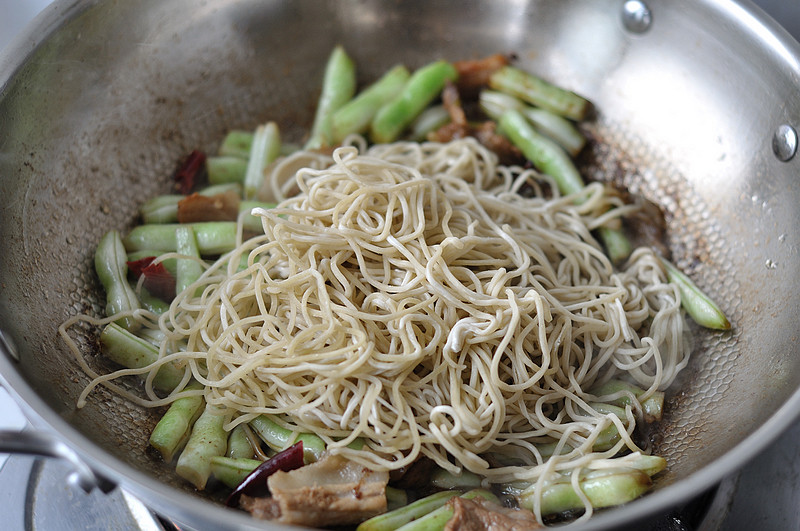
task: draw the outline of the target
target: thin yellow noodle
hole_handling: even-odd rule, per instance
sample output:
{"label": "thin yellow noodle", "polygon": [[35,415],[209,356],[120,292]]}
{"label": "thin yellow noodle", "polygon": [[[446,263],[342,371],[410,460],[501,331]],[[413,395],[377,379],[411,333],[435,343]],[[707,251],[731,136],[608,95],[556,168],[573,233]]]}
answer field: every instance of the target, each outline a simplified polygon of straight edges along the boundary
{"label": "thin yellow noodle", "polygon": [[[628,406],[625,419],[593,410],[591,388],[612,378],[628,378],[651,393],[669,386],[688,361],[690,341],[675,288],[669,284],[652,250],[637,248],[623,268],[615,270],[590,231],[615,222],[632,209],[595,182],[573,196],[560,196],[552,180],[532,170],[498,165],[497,157],[470,138],[446,143],[399,143],[369,147],[356,137],[329,156],[300,153],[279,164],[267,186],[280,201],[276,208],[252,212],[261,217],[264,234],[241,244],[206,270],[193,289],[180,294],[157,323],[172,345],[187,344],[184,352],[166,358],[186,365],[205,388],[206,401],[228,411],[231,428],[266,412],[294,431],[318,433],[332,449],[375,469],[398,469],[425,455],[453,473],[465,468],[484,476],[489,483],[522,481],[543,486],[556,474],[566,474],[575,485],[583,470],[608,466],[618,452],[641,452],[631,437],[642,410]],[[592,451],[592,442],[613,423],[621,437],[608,451]],[[159,367],[97,376],[83,361],[81,366],[95,379],[86,391],[126,374],[153,372]],[[135,397],[136,402],[158,406],[166,402],[149,387],[146,397]],[[513,456],[519,464],[497,465],[491,454]],[[540,451],[544,444],[555,445],[557,453],[548,459]],[[361,451],[345,447],[358,437],[367,443]]]}

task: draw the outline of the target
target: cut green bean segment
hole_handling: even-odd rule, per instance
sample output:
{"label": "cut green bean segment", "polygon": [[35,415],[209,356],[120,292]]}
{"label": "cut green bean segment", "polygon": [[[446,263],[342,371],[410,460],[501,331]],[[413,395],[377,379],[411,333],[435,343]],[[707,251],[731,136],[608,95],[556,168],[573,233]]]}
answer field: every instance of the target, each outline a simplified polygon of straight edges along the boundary
{"label": "cut green bean segment", "polygon": [[254,201],[241,201],[239,208],[240,213],[246,213],[241,218],[244,230],[251,232],[263,233],[263,227],[261,217],[249,213],[255,208],[272,209],[277,205],[274,203],[252,200]]}
{"label": "cut green bean segment", "polygon": [[187,257],[177,259],[176,289],[176,293],[181,293],[200,278],[204,270],[200,257],[200,253],[194,231],[191,225],[180,226],[176,230],[176,252]]}
{"label": "cut green bean segment", "polygon": [[[454,515],[454,510],[446,504],[421,517],[398,528],[403,531],[438,531],[442,530],[448,521]],[[463,498],[468,499],[480,497],[493,502],[498,502],[498,498],[490,492],[482,489],[476,489],[459,496]]]}
{"label": "cut green bean segment", "polygon": [[524,101],[575,121],[584,119],[590,106],[588,101],[575,93],[554,85],[530,73],[512,66],[503,66],[490,76],[489,85],[493,89],[504,92],[519,98]]}
{"label": "cut green bean segment", "polygon": [[255,457],[255,453],[249,438],[246,433],[244,425],[238,425],[230,433],[228,441],[227,457],[237,459],[251,459]]}
{"label": "cut green bean segment", "polygon": [[251,147],[253,140],[253,133],[249,131],[236,130],[232,130],[224,138],[218,150],[218,155],[223,156],[232,156],[247,159],[250,155]]}
{"label": "cut green bean segment", "polygon": [[[503,113],[498,124],[501,133],[505,135],[521,150],[523,154],[535,167],[555,180],[560,192],[565,195],[579,193],[584,187],[584,181],[568,154],[556,143],[537,132],[527,119],[518,111],[510,110]],[[622,230],[602,227],[597,232],[613,263],[618,264],[630,254],[631,246]]]}
{"label": "cut green bean segment", "polygon": [[553,141],[538,133],[534,128],[519,111],[510,110],[503,113],[498,123],[500,132],[505,135],[521,150],[523,154],[535,167],[555,180],[560,192],[565,195],[579,193],[584,187],[583,179],[567,153]]}
{"label": "cut green bean segment", "polygon": [[479,104],[482,110],[492,119],[499,120],[503,113],[509,110],[516,110],[528,119],[537,131],[559,144],[568,154],[574,157],[580,152],[586,143],[586,139],[572,122],[558,115],[546,110],[531,107],[515,97],[498,91],[488,90],[482,90],[479,96]]}
{"label": "cut green bean segment", "polygon": [[445,505],[448,500],[459,495],[460,491],[442,491],[420,499],[409,504],[399,508],[374,517],[361,523],[357,528],[357,531],[393,531],[438,509]]}
{"label": "cut green bean segment", "polygon": [[621,229],[617,229],[603,226],[597,229],[597,234],[603,245],[609,258],[613,264],[618,265],[625,261],[632,251],[632,245],[630,241]]}
{"label": "cut green bean segment", "polygon": [[212,184],[198,191],[198,195],[211,196],[232,192],[239,196],[243,195],[243,184],[239,182],[228,182],[226,183],[222,183]]}
{"label": "cut green bean segment", "polygon": [[544,109],[528,108],[523,111],[525,115],[541,133],[557,142],[560,145],[572,156],[577,156],[586,144],[586,139],[583,135],[572,122],[558,115]]}
{"label": "cut green bean segment", "polygon": [[[137,369],[146,367],[157,361],[159,353],[158,348],[146,340],[138,337],[115,323],[109,323],[100,334],[100,342],[107,357],[122,366],[133,369]],[[176,368],[172,363],[166,363],[160,367],[153,381],[154,388],[165,391],[171,391],[183,380],[184,370]]]}
{"label": "cut green bean segment", "polygon": [[166,339],[166,334],[159,328],[155,328],[143,327],[136,332],[136,336],[147,341],[158,348]]}
{"label": "cut green bean segment", "polygon": [[258,460],[243,458],[234,458],[222,456],[216,456],[211,458],[210,462],[212,475],[224,484],[230,488],[235,488],[254,470],[263,462]]}
{"label": "cut green bean segment", "polygon": [[[644,471],[631,469],[594,477],[586,477],[580,480],[579,484],[580,488],[595,509],[623,504],[631,501],[643,495],[652,486],[652,480]],[[540,510],[542,515],[550,515],[572,510],[579,510],[584,508],[584,504],[570,482],[566,481],[549,484],[542,490]],[[533,511],[536,492],[536,486],[526,489],[519,497],[520,507]]]}
{"label": "cut green bean segment", "polygon": [[320,96],[317,103],[316,111],[309,138],[305,145],[305,149],[316,149],[333,146],[331,123],[333,114],[353,98],[356,90],[356,73],[355,64],[341,46],[336,46],[328,58],[324,74]]}
{"label": "cut green bean segment", "polygon": [[[625,393],[611,402],[618,406],[632,405],[628,392],[638,399],[646,391],[630,383],[619,380],[611,380],[591,390],[591,393],[597,396],[611,395],[618,393]],[[641,402],[642,409],[645,415],[650,421],[655,420],[660,420],[663,412],[664,397],[664,393],[660,391],[654,391],[648,398]]]}
{"label": "cut green bean segment", "polygon": [[248,158],[244,158],[239,156],[216,156],[206,158],[206,168],[209,182],[213,184],[236,183],[243,183],[244,181],[248,166]]}
{"label": "cut green bean segment", "polygon": [[[171,462],[175,454],[180,451],[188,440],[195,422],[203,410],[205,403],[203,395],[181,397],[173,402],[152,431],[149,442],[152,447],[159,451],[166,462]],[[192,382],[185,389],[193,391],[203,389],[203,386],[196,382]]]}
{"label": "cut green bean segment", "polygon": [[280,155],[280,149],[281,143],[279,130],[276,122],[270,122],[258,127],[255,132],[252,144],[244,181],[244,199],[251,199],[255,198],[265,178],[265,168]]}
{"label": "cut green bean segment", "polygon": [[462,470],[461,474],[457,475],[440,468],[432,472],[430,481],[433,486],[442,489],[469,489],[481,487],[481,477],[476,474],[466,470]]}
{"label": "cut green bean segment", "polygon": [[389,486],[386,486],[385,491],[387,502],[387,511],[392,511],[408,505],[408,496],[407,491]]}
{"label": "cut green bean segment", "polygon": [[218,255],[234,249],[237,242],[237,222],[218,221],[220,222],[201,222],[186,224],[168,224],[140,225],[131,230],[124,240],[125,247],[129,253],[146,249],[156,251],[160,254],[166,252],[173,252],[177,250],[176,230],[182,226],[191,226],[194,231],[201,256]]}
{"label": "cut green bean segment", "polygon": [[177,221],[178,203],[187,196],[176,194],[168,194],[154,197],[145,202],[140,208],[140,213],[145,224],[150,224],[173,223]]}
{"label": "cut green bean segment", "polygon": [[660,258],[670,282],[678,286],[681,296],[681,305],[692,319],[700,325],[710,329],[729,330],[731,325],[729,320],[715,302],[709,297],[686,275],[675,266],[665,259]]}
{"label": "cut green bean segment", "polygon": [[[94,263],[96,272],[106,293],[106,316],[112,316],[120,312],[131,311],[141,308],[139,299],[127,280],[128,269],[127,264],[127,256],[125,248],[118,232],[113,230],[106,233],[101,240],[95,252]],[[118,324],[127,329],[134,329],[138,327],[137,321],[131,317],[125,317],[118,320]]]}
{"label": "cut green bean segment", "polygon": [[616,425],[612,423],[602,430],[601,431],[595,440],[592,446],[592,451],[599,452],[605,451],[613,447],[620,439],[620,435],[619,430]]}
{"label": "cut green bean segment", "polygon": [[280,451],[287,448],[299,440],[303,441],[304,460],[306,464],[317,461],[325,450],[326,446],[324,441],[316,435],[307,433],[298,434],[277,424],[274,420],[265,415],[261,415],[250,421],[249,425],[259,436],[265,442],[275,450]]}
{"label": "cut green bean segment", "polygon": [[632,468],[644,472],[651,477],[666,469],[667,462],[663,457],[651,455],[641,454],[635,459],[625,459],[625,468]]}
{"label": "cut green bean segment", "polygon": [[409,137],[412,141],[421,142],[427,139],[428,135],[451,121],[451,116],[447,109],[442,105],[435,105],[427,108],[418,115],[409,127]]}
{"label": "cut green bean segment", "polygon": [[[141,287],[138,293],[138,297],[141,304],[142,308],[155,314],[160,315],[169,310],[169,304],[163,300],[151,294],[145,287]],[[136,332],[141,332],[141,329]]]}
{"label": "cut green bean segment", "polygon": [[368,129],[372,120],[379,109],[385,104],[396,97],[402,90],[411,75],[404,65],[397,65],[388,71],[376,82],[366,88],[354,98],[335,111],[331,116],[331,140],[334,145],[340,143],[347,135],[365,133]]}
{"label": "cut green bean segment", "polygon": [[224,456],[227,445],[227,434],[224,429],[225,416],[207,406],[195,422],[188,440],[177,461],[176,470],[177,474],[190,482],[199,490],[203,490],[211,474],[211,458],[219,456]]}
{"label": "cut green bean segment", "polygon": [[371,139],[375,142],[386,143],[394,141],[435,98],[440,94],[447,81],[455,81],[459,75],[452,64],[444,60],[440,60],[422,67],[414,72],[399,95],[379,109],[372,122],[370,130]]}
{"label": "cut green bean segment", "polygon": [[529,106],[519,99],[509,94],[498,91],[485,89],[480,92],[479,97],[479,103],[480,109],[488,116],[497,122],[506,111],[515,110],[523,114]]}

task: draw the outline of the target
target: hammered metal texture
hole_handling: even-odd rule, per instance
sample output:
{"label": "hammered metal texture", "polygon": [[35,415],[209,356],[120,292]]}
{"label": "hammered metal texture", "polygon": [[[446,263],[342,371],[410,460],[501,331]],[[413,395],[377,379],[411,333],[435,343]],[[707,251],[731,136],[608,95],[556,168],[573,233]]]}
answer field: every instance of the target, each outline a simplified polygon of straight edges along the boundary
{"label": "hammered metal texture", "polygon": [[[670,259],[692,278],[698,286],[720,305],[733,323],[741,322],[739,299],[740,288],[732,267],[731,247],[718,220],[708,215],[711,210],[694,191],[691,182],[673,165],[631,132],[602,116],[586,127],[587,136],[593,140],[581,156],[581,171],[586,178],[608,183],[642,197],[658,206],[666,223],[666,243]],[[667,401],[665,417],[651,436],[654,453],[664,456],[670,464],[669,469],[656,480],[662,485],[689,473],[701,464],[697,459],[708,459],[707,441],[715,431],[705,424],[715,416],[716,410],[727,407],[724,401],[738,353],[736,346],[741,331],[735,327],[732,331],[722,333],[703,329],[691,323],[693,337],[691,362],[680,378],[680,385],[673,385]]]}

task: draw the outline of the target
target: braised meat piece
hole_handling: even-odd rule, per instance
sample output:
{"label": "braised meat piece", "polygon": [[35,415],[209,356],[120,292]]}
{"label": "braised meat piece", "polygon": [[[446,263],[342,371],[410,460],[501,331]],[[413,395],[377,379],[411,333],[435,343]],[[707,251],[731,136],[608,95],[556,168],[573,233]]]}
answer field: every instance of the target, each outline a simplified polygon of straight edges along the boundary
{"label": "braised meat piece", "polygon": [[471,136],[475,138],[483,145],[497,154],[501,164],[513,164],[522,162],[523,157],[519,149],[515,146],[505,137],[496,132],[496,122],[488,121],[475,125],[470,124],[466,116],[457,87],[453,84],[448,82],[442,92],[442,100],[444,108],[448,111],[451,121],[428,135],[428,140],[443,143]]}
{"label": "braised meat piece", "polygon": [[317,462],[289,472],[275,472],[267,481],[272,498],[252,498],[242,495],[241,506],[256,517],[274,520],[281,523],[311,527],[331,527],[345,525],[354,525],[386,511],[387,503],[385,493],[388,477],[388,472],[376,472],[338,455],[330,455]]}
{"label": "braised meat piece", "polygon": [[206,196],[195,193],[181,200],[178,204],[178,221],[181,223],[188,223],[210,221],[234,221],[238,218],[240,201],[238,193],[232,191],[216,194],[217,195]]}
{"label": "braised meat piece", "polygon": [[448,505],[453,508],[454,514],[447,523],[444,529],[446,531],[524,531],[537,530],[544,528],[537,521],[534,515],[530,511],[505,507],[481,498],[467,499],[460,497],[455,497],[448,501]]}
{"label": "braised meat piece", "polygon": [[489,79],[494,72],[510,63],[510,57],[502,54],[495,54],[480,59],[464,60],[454,62],[454,66],[458,73],[458,89],[465,97],[470,98],[476,96],[480,89],[488,85]]}

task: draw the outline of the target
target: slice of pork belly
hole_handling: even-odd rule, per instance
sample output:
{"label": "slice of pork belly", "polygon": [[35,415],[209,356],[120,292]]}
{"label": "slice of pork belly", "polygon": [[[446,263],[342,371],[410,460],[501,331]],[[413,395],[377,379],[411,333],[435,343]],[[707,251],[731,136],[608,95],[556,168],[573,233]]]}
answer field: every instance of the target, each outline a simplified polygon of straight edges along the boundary
{"label": "slice of pork belly", "polygon": [[454,514],[446,524],[444,531],[530,531],[542,528],[531,511],[520,509],[508,508],[481,498],[469,499],[455,497],[448,501],[448,505],[453,508]]}
{"label": "slice of pork belly", "polygon": [[269,518],[282,523],[312,527],[327,527],[356,524],[386,511],[387,504],[385,492],[389,477],[388,472],[376,472],[338,455],[328,455],[319,461],[289,472],[277,472],[268,478],[268,486],[273,498],[252,498],[242,501],[242,506],[256,516]]}

